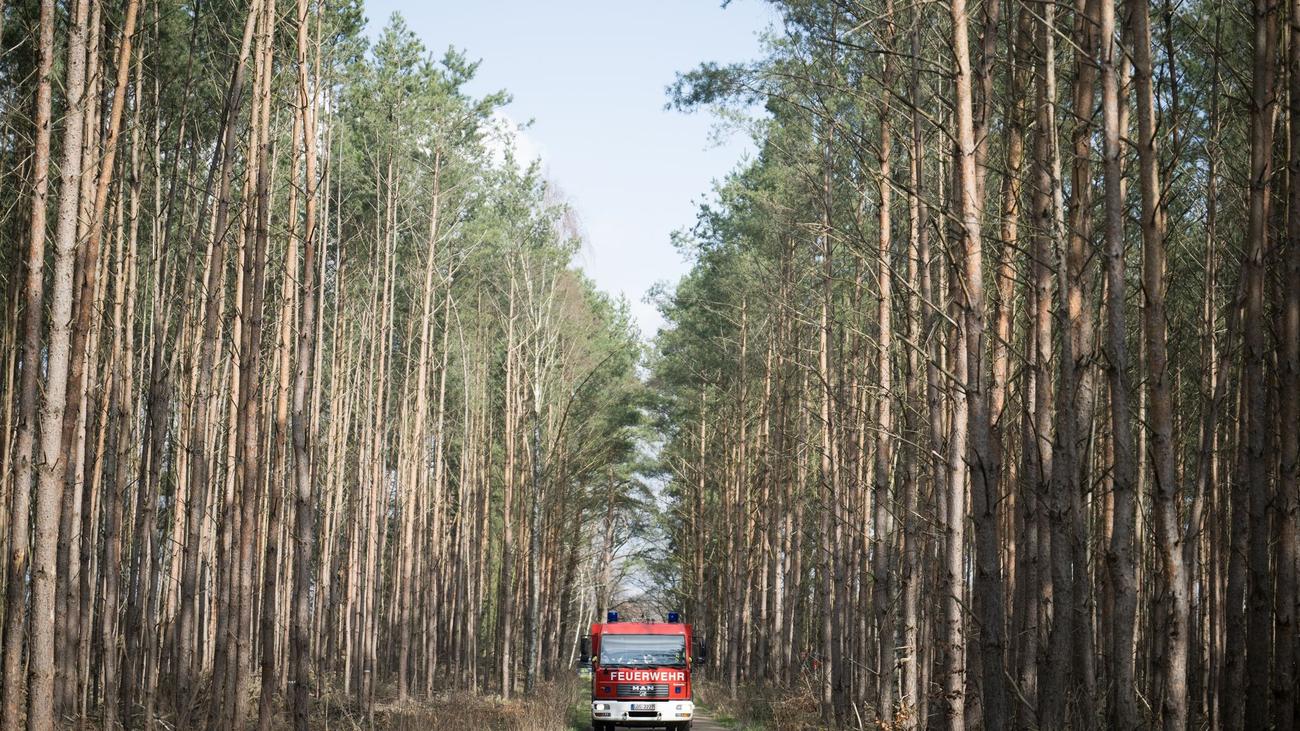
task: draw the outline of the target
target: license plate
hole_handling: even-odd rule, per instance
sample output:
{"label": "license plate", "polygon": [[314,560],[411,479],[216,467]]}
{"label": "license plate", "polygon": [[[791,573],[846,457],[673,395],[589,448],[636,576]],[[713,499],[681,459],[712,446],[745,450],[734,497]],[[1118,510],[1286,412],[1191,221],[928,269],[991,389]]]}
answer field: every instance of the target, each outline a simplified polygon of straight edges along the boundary
{"label": "license plate", "polygon": [[649,703],[631,703],[631,710],[636,711],[651,711],[655,710],[655,704]]}

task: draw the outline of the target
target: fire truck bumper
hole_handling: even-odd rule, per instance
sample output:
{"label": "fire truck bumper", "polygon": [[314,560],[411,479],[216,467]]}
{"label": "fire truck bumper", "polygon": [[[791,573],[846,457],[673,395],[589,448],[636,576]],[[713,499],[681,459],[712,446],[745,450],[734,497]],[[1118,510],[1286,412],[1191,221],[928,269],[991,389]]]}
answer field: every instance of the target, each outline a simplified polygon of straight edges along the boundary
{"label": "fire truck bumper", "polygon": [[596,700],[592,702],[592,717],[595,722],[616,723],[621,726],[628,725],[658,725],[688,721],[694,717],[694,704],[689,701],[659,701],[655,702],[639,701]]}

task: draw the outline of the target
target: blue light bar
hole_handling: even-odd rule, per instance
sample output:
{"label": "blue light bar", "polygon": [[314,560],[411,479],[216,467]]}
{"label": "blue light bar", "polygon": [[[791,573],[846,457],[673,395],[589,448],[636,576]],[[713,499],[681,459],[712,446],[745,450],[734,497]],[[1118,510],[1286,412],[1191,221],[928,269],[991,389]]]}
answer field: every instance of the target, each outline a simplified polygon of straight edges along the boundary
{"label": "blue light bar", "polygon": [[607,611],[607,622],[611,623],[615,623],[619,621],[619,615],[617,611]]}
{"label": "blue light bar", "polygon": [[680,614],[674,611],[670,611],[667,615],[667,619],[668,623],[676,623],[680,622]]}

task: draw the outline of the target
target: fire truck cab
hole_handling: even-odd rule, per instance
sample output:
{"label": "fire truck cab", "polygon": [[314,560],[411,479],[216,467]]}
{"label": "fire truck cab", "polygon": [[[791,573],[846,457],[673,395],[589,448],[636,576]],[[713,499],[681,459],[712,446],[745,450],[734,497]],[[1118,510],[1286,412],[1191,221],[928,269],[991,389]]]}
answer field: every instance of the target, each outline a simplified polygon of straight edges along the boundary
{"label": "fire truck cab", "polygon": [[589,661],[592,669],[592,731],[613,731],[618,727],[657,727],[682,731],[691,730],[694,709],[691,681],[691,662],[704,659],[704,647],[693,647],[691,626],[681,622],[677,612],[668,613],[668,622],[621,622],[617,612],[610,611],[606,623],[592,623],[589,637],[583,638],[582,657],[584,663]]}

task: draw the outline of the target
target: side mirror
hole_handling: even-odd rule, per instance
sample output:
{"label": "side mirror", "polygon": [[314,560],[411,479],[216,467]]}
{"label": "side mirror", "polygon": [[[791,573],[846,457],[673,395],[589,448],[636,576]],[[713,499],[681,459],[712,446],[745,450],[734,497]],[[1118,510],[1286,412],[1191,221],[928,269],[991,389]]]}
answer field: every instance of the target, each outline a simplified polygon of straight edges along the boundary
{"label": "side mirror", "polygon": [[590,663],[591,659],[591,639],[589,635],[584,635],[581,640],[580,645],[580,664],[586,665]]}
{"label": "side mirror", "polygon": [[694,645],[695,643],[694,655],[695,659],[701,662],[707,662],[709,655],[709,645],[706,638],[702,637],[696,637]]}

